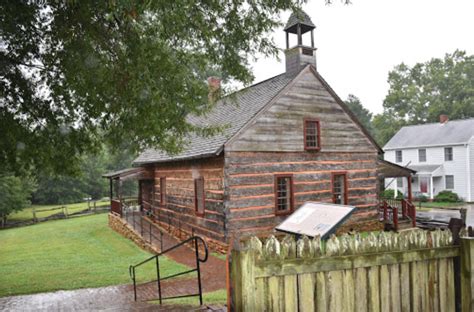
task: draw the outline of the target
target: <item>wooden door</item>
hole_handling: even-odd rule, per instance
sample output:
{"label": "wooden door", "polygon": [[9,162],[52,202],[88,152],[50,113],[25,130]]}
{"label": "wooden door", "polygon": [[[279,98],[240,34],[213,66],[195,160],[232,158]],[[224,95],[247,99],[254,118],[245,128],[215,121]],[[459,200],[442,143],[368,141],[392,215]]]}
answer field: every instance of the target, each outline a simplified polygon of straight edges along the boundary
{"label": "wooden door", "polygon": [[420,192],[423,193],[428,193],[428,178],[425,177],[421,177],[420,180]]}

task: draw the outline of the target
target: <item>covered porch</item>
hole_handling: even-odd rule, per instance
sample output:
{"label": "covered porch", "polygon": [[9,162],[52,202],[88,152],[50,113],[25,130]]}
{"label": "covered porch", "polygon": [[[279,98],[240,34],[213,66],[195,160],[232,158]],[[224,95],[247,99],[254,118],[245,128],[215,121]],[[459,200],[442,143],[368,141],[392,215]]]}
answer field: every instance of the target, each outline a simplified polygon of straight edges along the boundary
{"label": "covered porch", "polygon": [[[444,174],[443,165],[438,165],[410,165],[409,168],[416,171],[416,173],[413,177],[413,188],[415,197],[419,197],[424,196],[432,200],[433,200],[438,191],[443,189],[443,178]],[[404,185],[400,185],[400,189],[404,190]]]}
{"label": "covered porch", "polygon": [[[386,225],[396,230],[408,227],[416,227],[416,208],[412,202],[413,197],[412,188],[412,179],[416,172],[415,170],[392,163],[385,160],[378,160],[377,167],[377,172],[380,189],[380,195],[384,189],[393,189],[392,183],[395,183],[395,189],[394,198],[385,198],[379,195],[379,207],[380,219],[384,221]],[[403,192],[403,197],[398,199],[396,187],[398,181],[402,181],[406,186],[406,191]]]}
{"label": "covered porch", "polygon": [[129,168],[107,173],[101,177],[109,179],[110,187],[109,193],[111,204],[111,211],[123,217],[125,206],[130,210],[137,210],[142,211],[145,209],[150,209],[153,199],[153,191],[154,177],[153,172],[154,171],[139,167],[140,168]]}

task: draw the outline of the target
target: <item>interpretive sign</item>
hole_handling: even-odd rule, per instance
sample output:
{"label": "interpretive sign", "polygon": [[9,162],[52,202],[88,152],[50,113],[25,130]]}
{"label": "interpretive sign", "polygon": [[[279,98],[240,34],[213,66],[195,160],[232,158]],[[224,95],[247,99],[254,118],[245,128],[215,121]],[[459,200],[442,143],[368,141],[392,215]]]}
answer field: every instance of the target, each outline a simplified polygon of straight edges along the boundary
{"label": "interpretive sign", "polygon": [[302,235],[306,235],[312,237],[319,235],[322,239],[326,238],[337,229],[340,224],[351,215],[355,208],[352,206],[314,202],[306,202],[292,214],[282,223],[276,227],[276,230]]}

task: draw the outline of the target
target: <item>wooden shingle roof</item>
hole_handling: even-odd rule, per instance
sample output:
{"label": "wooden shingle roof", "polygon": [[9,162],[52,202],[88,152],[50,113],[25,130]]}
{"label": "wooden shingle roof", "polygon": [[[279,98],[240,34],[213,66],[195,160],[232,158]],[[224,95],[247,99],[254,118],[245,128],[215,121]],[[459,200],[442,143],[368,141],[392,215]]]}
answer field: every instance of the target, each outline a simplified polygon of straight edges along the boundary
{"label": "wooden shingle roof", "polygon": [[175,155],[171,155],[161,150],[151,149],[145,150],[138,158],[134,160],[133,165],[138,166],[153,163],[199,158],[204,158],[218,155],[222,151],[224,144],[260,111],[269,102],[282,91],[299,72],[297,72],[291,75],[284,73],[241,90],[218,101],[212,111],[204,116],[188,116],[188,121],[195,125],[222,126],[226,127],[222,132],[210,137],[203,137],[196,134],[190,134],[187,140],[187,144],[181,152]]}

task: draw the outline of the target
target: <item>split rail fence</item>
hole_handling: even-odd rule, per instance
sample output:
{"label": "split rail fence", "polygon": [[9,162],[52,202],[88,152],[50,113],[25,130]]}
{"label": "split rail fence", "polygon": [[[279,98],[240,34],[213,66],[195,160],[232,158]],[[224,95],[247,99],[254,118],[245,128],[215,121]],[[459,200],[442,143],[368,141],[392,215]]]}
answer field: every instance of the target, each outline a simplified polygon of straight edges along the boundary
{"label": "split rail fence", "polygon": [[[305,237],[295,240],[294,236],[286,236],[280,240],[273,236],[262,240],[256,237],[240,241],[232,250],[230,260],[230,310],[235,311],[454,311],[474,311],[473,301],[474,277],[474,238],[461,238],[461,246],[453,246],[451,231],[438,230],[430,232],[421,230],[412,230],[400,233],[384,232],[377,234],[372,233],[367,236],[354,235],[332,236],[328,241],[321,241],[319,237],[312,239]],[[455,302],[459,291],[463,302]],[[457,269],[456,260],[460,258],[461,267]],[[460,279],[455,278],[456,271],[459,271]]]}

